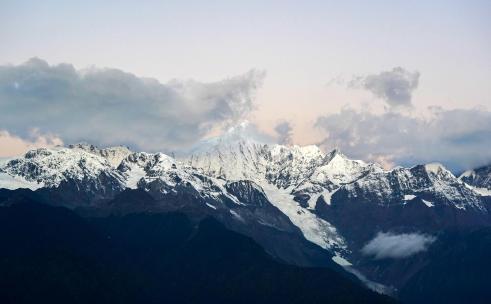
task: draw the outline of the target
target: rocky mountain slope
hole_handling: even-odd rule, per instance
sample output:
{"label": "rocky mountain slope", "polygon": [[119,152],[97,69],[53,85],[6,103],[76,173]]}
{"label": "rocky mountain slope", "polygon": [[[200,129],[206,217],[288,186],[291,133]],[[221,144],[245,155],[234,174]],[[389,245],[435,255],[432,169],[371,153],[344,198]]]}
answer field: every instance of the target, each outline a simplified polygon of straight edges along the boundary
{"label": "rocky mountain slope", "polygon": [[395,303],[392,299],[372,292],[334,270],[323,268],[308,268],[289,265],[276,261],[251,239],[228,229],[213,218],[196,219],[180,213],[138,214],[93,218],[84,218],[65,208],[48,206],[29,199],[24,199],[11,206],[0,206],[0,230],[10,232],[0,234],[2,249],[0,253],[0,302],[5,304],[16,303],[188,303],[343,303]]}
{"label": "rocky mountain slope", "polygon": [[[101,149],[83,144],[51,149],[39,149],[30,151],[23,156],[4,161],[0,165],[0,188],[10,189],[29,188],[41,194],[49,201],[86,213],[115,214],[138,212],[158,212],[181,211],[190,214],[210,215],[234,230],[252,237],[274,255],[288,262],[301,265],[336,267],[331,259],[377,288],[369,278],[397,288],[405,284],[395,270],[389,277],[386,271],[380,272],[380,264],[370,262],[371,258],[363,253],[363,247],[380,233],[422,233],[435,236],[443,229],[491,225],[490,193],[483,190],[488,189],[489,175],[485,168],[467,172],[458,178],[440,164],[428,164],[385,170],[378,165],[350,159],[337,150],[325,153],[315,146],[306,147],[263,144],[246,138],[237,127],[222,136],[201,143],[190,153],[176,159],[162,153],[133,152],[123,147]],[[139,203],[132,205],[131,200]]]}
{"label": "rocky mountain slope", "polygon": [[487,165],[489,166],[484,166],[473,170],[469,170],[460,175],[459,179],[473,187],[473,190],[484,195],[491,195],[491,165]]}

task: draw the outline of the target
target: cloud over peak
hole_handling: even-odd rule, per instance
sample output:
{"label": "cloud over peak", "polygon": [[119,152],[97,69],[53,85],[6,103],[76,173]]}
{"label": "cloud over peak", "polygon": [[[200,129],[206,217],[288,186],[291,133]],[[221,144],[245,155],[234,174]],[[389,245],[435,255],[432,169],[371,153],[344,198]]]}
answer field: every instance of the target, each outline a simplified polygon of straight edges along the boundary
{"label": "cloud over peak", "polygon": [[125,144],[148,150],[174,148],[189,145],[202,138],[213,128],[226,126],[244,118],[254,109],[255,92],[262,82],[265,73],[253,70],[245,74],[210,83],[204,83],[192,80],[174,80],[167,83],[162,83],[155,79],[138,77],[117,69],[104,69],[94,68],[78,70],[69,64],[50,65],[44,60],[33,58],[23,64],[0,66],[0,129],[22,138],[29,138],[33,127],[41,134],[54,134],[65,142],[77,142],[87,140],[102,145]]}
{"label": "cloud over peak", "polygon": [[352,108],[346,108],[339,112],[322,116],[318,118],[315,125],[327,134],[322,143],[327,149],[338,147],[352,157],[375,161],[382,159],[387,162],[403,165],[411,165],[436,161],[441,162],[456,172],[482,165],[491,163],[491,112],[480,109],[464,109],[446,110],[439,108],[430,108],[431,117],[415,116],[400,112],[387,111],[382,113],[375,113],[365,110],[356,110]]}

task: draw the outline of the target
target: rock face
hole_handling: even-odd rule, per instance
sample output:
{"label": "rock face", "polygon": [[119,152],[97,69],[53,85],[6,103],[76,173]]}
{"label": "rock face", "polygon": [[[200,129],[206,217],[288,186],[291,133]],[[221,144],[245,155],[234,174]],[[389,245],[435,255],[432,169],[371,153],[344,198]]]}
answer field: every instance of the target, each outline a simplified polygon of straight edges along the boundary
{"label": "rock face", "polygon": [[468,184],[472,186],[477,188],[481,188],[481,191],[491,193],[491,165],[486,166],[464,172],[459,178],[459,179]]}
{"label": "rock face", "polygon": [[[112,162],[114,154],[108,153],[101,153],[102,149],[81,147],[77,145],[70,148],[40,149],[30,151],[21,157],[4,162],[0,170],[0,188],[10,189],[29,188],[41,194],[46,201],[92,214],[115,214],[139,212],[163,212],[178,211],[201,216],[213,216],[232,229],[252,237],[274,255],[290,263],[308,266],[325,266],[338,268],[331,260],[332,254],[320,248],[306,240],[297,226],[284,214],[267,199],[262,189],[251,180],[230,181],[205,175],[199,170],[183,164],[162,153],[131,152],[122,161]],[[103,149],[110,152],[114,149]]]}
{"label": "rock face", "polygon": [[69,148],[74,149],[79,149],[96,155],[101,156],[108,160],[111,164],[113,166],[117,167],[121,162],[125,158],[133,152],[126,147],[122,146],[112,147],[101,149],[93,145],[88,144],[80,143],[81,144],[69,145]]}
{"label": "rock face", "polygon": [[262,144],[240,136],[240,130],[232,130],[224,136],[207,141],[196,147],[189,155],[175,159],[162,153],[133,152],[123,147],[101,149],[83,144],[62,148],[33,150],[20,157],[9,160],[0,165],[0,189],[30,188],[67,207],[93,213],[158,212],[179,211],[196,215],[210,215],[234,230],[251,236],[274,255],[289,262],[304,265],[320,265],[333,267],[331,259],[345,266],[360,269],[366,277],[399,287],[403,282],[397,282],[397,271],[380,273],[380,264],[370,262],[362,251],[363,246],[381,232],[408,233],[417,232],[435,235],[442,229],[491,225],[490,212],[490,167],[468,171],[458,178],[440,164],[428,164],[386,171],[378,165],[350,159],[337,150],[325,153],[315,146],[290,146]]}
{"label": "rock face", "polygon": [[350,159],[337,150],[325,154],[315,146],[302,147],[261,144],[235,136],[230,136],[206,143],[207,147],[202,146],[193,154],[181,160],[206,175],[229,180],[252,180],[263,188],[268,200],[290,218],[308,240],[335,253],[337,262],[356,268],[369,278],[397,288],[401,287],[406,281],[405,272],[418,271],[418,263],[413,264],[411,269],[405,268],[396,263],[392,266],[383,266],[379,263],[372,263],[370,257],[363,254],[362,248],[380,232],[406,233],[418,233],[436,235],[444,229],[468,229],[491,225],[489,195],[468,184],[461,178],[456,177],[442,165],[437,163],[419,165],[409,168],[396,168],[386,171],[378,165]]}

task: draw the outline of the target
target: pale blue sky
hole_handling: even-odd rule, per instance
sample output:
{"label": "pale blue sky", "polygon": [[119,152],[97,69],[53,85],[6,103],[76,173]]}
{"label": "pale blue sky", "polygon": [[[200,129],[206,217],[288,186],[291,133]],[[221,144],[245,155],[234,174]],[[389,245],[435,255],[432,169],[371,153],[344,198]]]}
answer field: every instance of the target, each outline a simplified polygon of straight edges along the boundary
{"label": "pale blue sky", "polygon": [[114,67],[143,76],[155,77],[163,82],[173,78],[194,78],[202,81],[215,80],[245,72],[252,68],[267,70],[268,75],[264,89],[267,100],[260,102],[269,102],[277,96],[279,100],[291,95],[302,96],[303,89],[319,87],[338,75],[372,73],[398,66],[420,71],[423,78],[421,83],[430,86],[426,98],[436,100],[428,103],[457,105],[489,102],[491,71],[491,1],[158,1],[2,1],[0,5],[0,42],[0,63],[20,63],[35,55],[52,63],[67,62],[81,68],[91,65]]}
{"label": "pale blue sky", "polygon": [[[434,105],[447,109],[470,108],[478,106],[491,108],[491,1],[89,1],[0,1],[0,65],[22,63],[35,56],[54,64],[65,62],[80,68],[91,66],[117,68],[140,76],[153,77],[163,82],[176,78],[211,82],[242,74],[252,69],[266,70],[266,77],[256,99],[257,109],[251,113],[249,118],[263,129],[270,132],[278,121],[285,120],[292,122],[294,142],[305,144],[322,139],[322,132],[313,125],[319,116],[337,112],[343,107],[363,108],[367,103],[376,108],[384,105],[367,91],[346,89],[346,82],[358,75],[377,74],[399,66],[420,73],[419,85],[413,93],[413,111],[423,111],[427,106]],[[334,79],[345,80],[339,85],[328,85]]]}

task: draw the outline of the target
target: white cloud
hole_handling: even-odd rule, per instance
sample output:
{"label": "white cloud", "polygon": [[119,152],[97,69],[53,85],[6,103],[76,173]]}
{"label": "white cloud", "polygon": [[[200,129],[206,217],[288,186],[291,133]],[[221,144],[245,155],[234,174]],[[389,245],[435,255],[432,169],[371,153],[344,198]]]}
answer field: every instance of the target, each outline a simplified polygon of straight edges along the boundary
{"label": "white cloud", "polygon": [[366,255],[372,256],[376,259],[394,258],[395,259],[408,257],[427,250],[430,244],[434,242],[436,238],[430,235],[414,233],[404,234],[396,234],[379,232],[376,237],[366,244],[362,249],[362,253]]}
{"label": "white cloud", "polygon": [[213,83],[203,83],[191,80],[185,81],[175,80],[164,84],[154,79],[143,78],[115,69],[97,69],[77,70],[70,64],[50,65],[45,61],[34,58],[23,64],[15,66],[0,66],[0,129],[26,140],[31,129],[36,128],[42,134],[54,134],[67,143],[86,141],[101,145],[124,144],[146,150],[172,149],[190,145],[203,137],[213,128],[224,127],[245,117],[255,108],[254,99],[256,88],[261,84],[265,73],[254,71]]}

